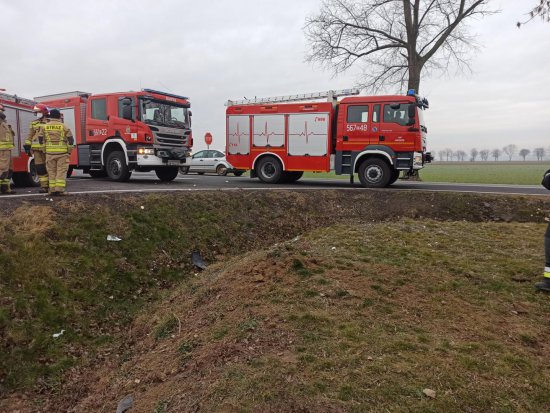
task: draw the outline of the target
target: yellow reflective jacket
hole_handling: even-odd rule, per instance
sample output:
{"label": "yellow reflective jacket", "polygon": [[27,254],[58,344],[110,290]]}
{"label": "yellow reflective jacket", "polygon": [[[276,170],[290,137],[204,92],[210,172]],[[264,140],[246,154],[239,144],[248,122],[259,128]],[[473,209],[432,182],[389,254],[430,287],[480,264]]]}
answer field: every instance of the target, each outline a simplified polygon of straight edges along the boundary
{"label": "yellow reflective jacket", "polygon": [[14,133],[10,129],[5,121],[0,121],[0,151],[10,150],[11,151],[14,147]]}
{"label": "yellow reflective jacket", "polygon": [[29,133],[27,138],[25,141],[25,145],[30,145],[33,150],[44,150],[44,144],[39,142],[39,136],[44,135],[41,133],[43,126],[47,124],[47,119],[34,120],[30,125]]}
{"label": "yellow reflective jacket", "polygon": [[42,127],[43,133],[43,140],[46,154],[62,154],[70,152],[72,150],[74,141],[73,138],[72,133],[59,119],[49,119],[51,120]]}

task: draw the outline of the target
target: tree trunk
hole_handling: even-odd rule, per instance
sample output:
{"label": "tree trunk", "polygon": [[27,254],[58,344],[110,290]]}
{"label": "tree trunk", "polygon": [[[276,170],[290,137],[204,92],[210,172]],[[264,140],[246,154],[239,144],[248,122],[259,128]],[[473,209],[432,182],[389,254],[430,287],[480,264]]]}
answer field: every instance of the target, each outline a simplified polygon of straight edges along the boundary
{"label": "tree trunk", "polygon": [[420,64],[414,61],[410,61],[412,62],[409,62],[409,71],[408,90],[414,89],[417,94],[419,93],[420,81],[421,70],[422,68]]}

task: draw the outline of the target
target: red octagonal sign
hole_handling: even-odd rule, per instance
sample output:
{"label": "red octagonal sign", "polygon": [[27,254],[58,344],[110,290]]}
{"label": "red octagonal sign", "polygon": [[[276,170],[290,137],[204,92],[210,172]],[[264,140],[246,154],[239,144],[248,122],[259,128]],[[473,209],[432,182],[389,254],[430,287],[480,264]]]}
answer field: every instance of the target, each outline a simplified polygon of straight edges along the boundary
{"label": "red octagonal sign", "polygon": [[204,140],[205,138],[205,142],[207,145],[211,145],[212,141],[213,138],[211,133],[207,132],[205,135]]}

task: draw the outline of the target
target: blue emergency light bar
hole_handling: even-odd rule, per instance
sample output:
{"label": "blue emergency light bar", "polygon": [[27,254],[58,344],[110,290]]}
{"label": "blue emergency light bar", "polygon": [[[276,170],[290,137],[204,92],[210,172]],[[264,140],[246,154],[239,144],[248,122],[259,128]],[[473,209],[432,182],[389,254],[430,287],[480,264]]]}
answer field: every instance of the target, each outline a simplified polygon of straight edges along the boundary
{"label": "blue emergency light bar", "polygon": [[414,89],[410,89],[409,91],[408,89],[407,96],[414,96],[416,95],[416,91]]}
{"label": "blue emergency light bar", "polygon": [[189,100],[189,97],[181,96],[168,93],[150,89],[142,89],[142,91],[150,93],[153,93],[170,97],[186,100]]}

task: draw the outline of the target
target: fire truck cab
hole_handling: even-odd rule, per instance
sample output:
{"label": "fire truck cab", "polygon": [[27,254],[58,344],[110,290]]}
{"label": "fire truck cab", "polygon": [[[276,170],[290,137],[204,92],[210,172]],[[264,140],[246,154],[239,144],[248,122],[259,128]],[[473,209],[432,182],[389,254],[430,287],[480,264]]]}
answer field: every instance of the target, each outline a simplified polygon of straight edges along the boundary
{"label": "fire truck cab", "polygon": [[132,171],[145,172],[154,171],[161,181],[170,181],[176,178],[179,168],[186,165],[192,147],[191,116],[189,98],[148,89],[138,92],[111,93],[94,95],[82,92],[72,92],[35,98],[38,102],[60,109],[64,122],[72,131],[75,137],[76,149],[71,155],[70,168],[80,169],[94,177],[106,176],[115,181],[126,181],[130,178]]}

